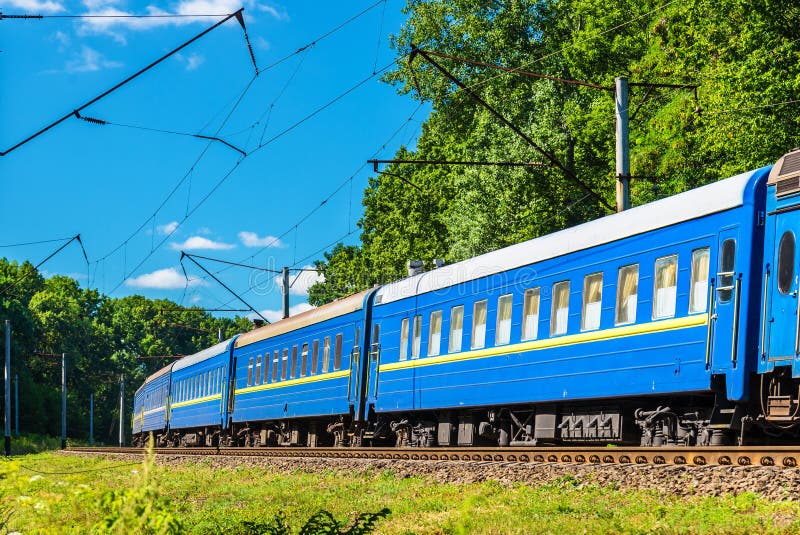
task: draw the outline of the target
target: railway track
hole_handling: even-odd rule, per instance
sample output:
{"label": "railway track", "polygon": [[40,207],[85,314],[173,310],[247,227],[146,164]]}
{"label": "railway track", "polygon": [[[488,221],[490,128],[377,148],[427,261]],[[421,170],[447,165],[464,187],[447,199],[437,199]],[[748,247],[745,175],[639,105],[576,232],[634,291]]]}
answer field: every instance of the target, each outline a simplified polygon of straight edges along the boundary
{"label": "railway track", "polygon": [[[790,446],[743,446],[739,447],[676,447],[654,448],[632,447],[604,447],[564,448],[552,447],[530,448],[419,448],[410,449],[382,448],[215,448],[206,447],[186,448],[154,448],[156,455],[177,455],[303,458],[365,459],[476,462],[623,465],[750,466],[797,468],[800,461],[800,447]],[[138,448],[100,447],[69,447],[70,452],[143,454],[146,450]]]}

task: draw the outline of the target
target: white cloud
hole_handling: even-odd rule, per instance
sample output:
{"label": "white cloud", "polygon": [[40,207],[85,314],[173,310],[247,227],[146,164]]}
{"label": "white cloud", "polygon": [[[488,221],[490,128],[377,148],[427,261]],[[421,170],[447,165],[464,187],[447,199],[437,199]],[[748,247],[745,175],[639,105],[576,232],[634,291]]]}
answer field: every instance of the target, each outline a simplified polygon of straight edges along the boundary
{"label": "white cloud", "polygon": [[[283,312],[281,308],[277,310],[264,310],[260,311],[261,315],[265,317],[271,323],[279,321],[283,318]],[[290,307],[289,312],[291,317],[301,313],[314,308],[316,308],[307,303],[301,303]],[[254,313],[247,316],[250,319],[259,318]]]}
{"label": "white cloud", "polygon": [[227,250],[235,248],[235,245],[222,242],[217,242],[201,236],[192,236],[182,243],[171,243],[170,245],[173,250]]}
{"label": "white cloud", "polygon": [[159,234],[166,235],[172,234],[178,228],[179,224],[176,220],[162,225],[157,226],[156,229]]}
{"label": "white cloud", "polygon": [[283,247],[284,245],[277,237],[271,236],[259,237],[256,233],[248,231],[242,231],[237,234],[241,242],[241,243],[247,247]]}
{"label": "white cloud", "polygon": [[195,304],[200,302],[202,301],[202,297],[198,295],[196,295],[191,298],[191,303]]}
{"label": "white cloud", "polygon": [[[165,268],[133,278],[130,278],[125,281],[126,286],[137,288],[162,289],[177,289],[186,287],[187,281],[183,274],[174,268]],[[200,279],[190,277],[188,281],[188,286],[193,287],[193,286],[206,285],[206,283]]]}
{"label": "white cloud", "polygon": [[204,235],[209,235],[211,234],[211,230],[207,227],[200,227],[196,232],[197,234]]}
{"label": "white cloud", "polygon": [[[315,283],[325,281],[324,276],[313,270],[313,266],[308,265],[303,267],[304,270],[310,270],[296,273],[290,271],[290,284],[294,281],[290,288],[290,294],[301,295],[308,295],[309,289]],[[280,289],[282,286],[282,277],[278,276],[273,279],[275,283]]]}
{"label": "white cloud", "polygon": [[51,35],[51,40],[59,44],[59,50],[62,51],[71,44],[71,38],[65,33],[61,31],[57,31]]}
{"label": "white cloud", "polygon": [[197,69],[201,65],[206,62],[205,56],[192,52],[188,57],[180,56],[177,60],[186,65],[186,71],[193,71]]}
{"label": "white cloud", "polygon": [[73,56],[73,58],[67,61],[63,70],[65,72],[72,73],[95,72],[104,69],[121,67],[122,63],[105,59],[103,55],[90,47],[83,45],[79,54]]}
{"label": "white cloud", "polygon": [[12,6],[28,13],[38,14],[47,13],[56,13],[66,10],[63,4],[49,0],[42,1],[38,0],[6,0],[2,4]]}
{"label": "white cloud", "polygon": [[[122,3],[115,0],[84,0],[83,2],[87,9],[86,15],[104,15],[106,18],[83,19],[79,31],[86,34],[102,34],[109,35],[124,44],[125,38],[114,30],[125,29],[136,31],[143,31],[158,27],[187,25],[200,23],[209,25],[215,19],[207,17],[193,17],[189,15],[227,15],[235,12],[244,6],[249,20],[251,13],[264,12],[278,21],[289,21],[288,12],[282,7],[269,4],[259,3],[255,0],[182,0],[176,4],[174,10],[165,10],[153,5],[148,5],[145,9],[145,14],[154,15],[166,15],[177,14],[183,17],[137,18],[107,18],[114,15],[130,15],[139,14],[116,7],[116,3]],[[41,0],[11,0],[17,2],[35,2]]]}

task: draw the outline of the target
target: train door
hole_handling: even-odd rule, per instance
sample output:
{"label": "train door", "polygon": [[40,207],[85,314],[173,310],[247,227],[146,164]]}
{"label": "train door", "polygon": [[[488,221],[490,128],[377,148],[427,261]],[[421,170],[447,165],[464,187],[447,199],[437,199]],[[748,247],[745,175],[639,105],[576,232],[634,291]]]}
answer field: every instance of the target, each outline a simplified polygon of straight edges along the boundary
{"label": "train door", "polygon": [[370,341],[370,346],[368,360],[368,367],[367,388],[366,397],[370,402],[374,402],[377,397],[380,360],[380,324],[376,323],[372,325],[372,335]]}
{"label": "train door", "polygon": [[[742,286],[742,274],[739,269],[742,262],[739,258],[738,235],[738,227],[720,231],[716,268],[715,285],[712,297],[713,301],[712,320],[713,318],[713,356],[712,369],[716,372],[736,366],[738,354],[738,342],[740,326],[740,302]],[[692,283],[697,284],[693,279]],[[695,299],[700,298],[699,294]],[[690,303],[690,307],[695,303]]]}
{"label": "train door", "polygon": [[356,412],[358,409],[360,380],[361,371],[360,367],[361,357],[361,329],[362,325],[360,321],[355,323],[355,330],[353,346],[349,355],[349,369],[348,392],[348,401],[355,406]]}
{"label": "train door", "polygon": [[775,244],[772,261],[765,276],[765,286],[770,297],[766,328],[768,332],[766,347],[762,349],[768,360],[777,364],[791,364],[798,354],[800,347],[800,319],[798,315],[798,258],[796,229],[800,229],[800,211],[794,210],[775,215]]}

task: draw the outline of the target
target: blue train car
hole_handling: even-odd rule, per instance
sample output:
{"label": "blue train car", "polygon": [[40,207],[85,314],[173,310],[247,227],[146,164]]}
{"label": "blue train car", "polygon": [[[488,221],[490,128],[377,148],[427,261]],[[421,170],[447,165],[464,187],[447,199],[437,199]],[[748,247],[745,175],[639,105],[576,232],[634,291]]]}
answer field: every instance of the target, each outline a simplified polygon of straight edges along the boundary
{"label": "blue train car", "polygon": [[366,302],[373,291],[365,291],[241,335],[237,340],[233,351],[235,367],[235,387],[232,418],[234,440],[240,445],[303,445],[344,444],[349,441],[348,431],[361,410],[362,356],[365,352]]}
{"label": "blue train car", "polygon": [[764,291],[763,295],[758,357],[759,387],[758,404],[765,422],[773,434],[791,430],[800,424],[800,329],[800,301],[797,296],[800,291],[800,248],[797,243],[797,234],[800,230],[800,150],[796,150],[779,159],[770,174],[767,188],[765,253],[761,270]]}
{"label": "blue train car", "polygon": [[375,420],[373,437],[393,438],[398,445],[473,444],[531,444],[539,442],[640,442],[644,445],[690,443],[719,445],[739,433],[742,403],[748,400],[751,373],[755,372],[764,240],[762,221],[767,167],[384,286],[376,293],[372,313],[373,343],[380,349],[370,361],[366,402]]}
{"label": "blue train car", "polygon": [[168,403],[170,387],[171,371],[173,364],[171,363],[149,376],[134,395],[134,411],[132,419],[133,446],[142,446],[146,445],[148,435],[152,432],[157,443],[167,432],[169,423],[168,416]]}
{"label": "blue train car", "polygon": [[174,364],[172,370],[172,386],[170,396],[170,433],[168,440],[169,444],[187,446],[220,446],[220,439],[227,435],[230,407],[231,362],[234,337],[197,353],[183,358]]}

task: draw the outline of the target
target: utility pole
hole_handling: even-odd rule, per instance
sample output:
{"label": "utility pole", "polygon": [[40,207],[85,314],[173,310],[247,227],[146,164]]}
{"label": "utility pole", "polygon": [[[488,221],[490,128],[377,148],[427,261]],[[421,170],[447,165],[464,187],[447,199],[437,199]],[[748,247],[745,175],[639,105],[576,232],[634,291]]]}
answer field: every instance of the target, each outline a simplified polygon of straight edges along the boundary
{"label": "utility pole", "polygon": [[66,404],[67,396],[66,387],[67,389],[66,380],[66,354],[62,352],[62,404],[61,427],[61,448],[66,450]]}
{"label": "utility pole", "polygon": [[93,430],[94,408],[94,394],[92,391],[90,394],[90,410],[89,433],[89,444],[93,446]]}
{"label": "utility pole", "polygon": [[218,329],[218,341],[221,342],[224,340],[223,335],[223,331],[221,327],[219,328]]}
{"label": "utility pole", "polygon": [[283,300],[283,317],[284,319],[289,317],[289,292],[290,288],[289,275],[289,267],[282,267],[282,278]]}
{"label": "utility pole", "polygon": [[630,208],[630,166],[629,143],[628,79],[624,77],[616,77],[615,82],[615,107],[616,129],[616,210],[620,212]]}
{"label": "utility pole", "polygon": [[15,374],[14,381],[14,398],[15,420],[15,436],[19,437],[19,404],[18,381],[18,374]]}
{"label": "utility pole", "polygon": [[11,450],[10,415],[10,368],[11,340],[10,321],[5,319],[5,355],[4,380],[5,420],[4,432],[5,440],[5,445],[4,450],[6,456],[11,456]]}
{"label": "utility pole", "polygon": [[119,446],[122,447],[124,446],[124,374],[120,374],[120,402],[119,425]]}

